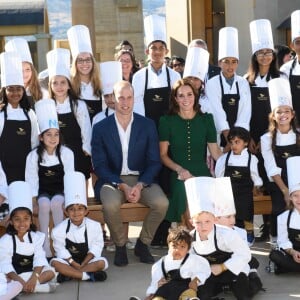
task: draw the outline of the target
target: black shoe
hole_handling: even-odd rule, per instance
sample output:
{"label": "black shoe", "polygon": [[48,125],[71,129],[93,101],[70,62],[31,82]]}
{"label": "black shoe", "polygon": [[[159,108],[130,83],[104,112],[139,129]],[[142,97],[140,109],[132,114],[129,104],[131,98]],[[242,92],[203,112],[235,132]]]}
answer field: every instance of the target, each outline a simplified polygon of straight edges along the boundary
{"label": "black shoe", "polygon": [[127,254],[126,245],[120,247],[118,246],[116,246],[116,250],[114,260],[114,264],[117,266],[124,266],[128,265],[128,259]]}
{"label": "black shoe", "polygon": [[94,272],[94,275],[95,281],[105,281],[107,278],[107,273],[104,271],[96,271],[98,272]]}
{"label": "black shoe", "polygon": [[72,278],[65,276],[60,273],[57,275],[57,283],[61,283],[72,280]]}
{"label": "black shoe", "polygon": [[260,235],[256,236],[255,239],[256,242],[264,242],[268,240],[269,238],[269,233],[270,233],[269,229],[269,225],[267,224],[262,224],[260,227]]}
{"label": "black shoe", "polygon": [[128,299],[131,300],[140,300],[142,299],[136,296],[132,296]]}
{"label": "black shoe", "polygon": [[250,293],[251,297],[252,297],[258,293],[260,291],[265,289],[263,289],[263,285],[261,281],[261,280],[258,275],[257,272],[251,272],[248,277],[249,279],[249,285]]}
{"label": "black shoe", "polygon": [[142,243],[140,239],[137,239],[136,246],[135,244],[134,254],[139,257],[141,262],[149,264],[153,264],[155,262],[154,258],[151,254],[147,245],[143,243]]}

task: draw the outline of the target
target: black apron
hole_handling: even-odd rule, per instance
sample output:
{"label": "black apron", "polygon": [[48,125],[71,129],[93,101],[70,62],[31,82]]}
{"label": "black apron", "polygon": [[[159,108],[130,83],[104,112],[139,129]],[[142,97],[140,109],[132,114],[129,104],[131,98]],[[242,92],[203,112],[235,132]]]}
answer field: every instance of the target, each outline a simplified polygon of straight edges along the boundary
{"label": "black apron", "polygon": [[93,117],[98,113],[102,111],[102,102],[101,98],[97,100],[93,100],[81,99],[79,99],[85,102],[87,107],[91,123],[92,124]]}
{"label": "black apron", "polygon": [[291,242],[293,246],[293,249],[297,251],[300,251],[300,229],[296,229],[290,228],[290,219],[293,212],[293,210],[290,210],[287,220],[288,237]]}
{"label": "black apron", "polygon": [[300,120],[300,75],[292,75],[292,72],[295,66],[298,62],[296,57],[293,62],[290,69],[289,78],[291,90],[292,97],[293,109],[295,110],[296,116],[298,123]]}
{"label": "black apron", "polygon": [[155,122],[157,129],[158,127],[160,117],[164,115],[168,112],[169,106],[169,101],[171,89],[170,76],[169,71],[167,66],[166,70],[168,86],[159,88],[155,88],[147,89],[148,83],[148,68],[146,68],[145,80],[144,101],[145,112],[145,116],[151,119]]}
{"label": "black apron", "polygon": [[[237,119],[239,103],[240,98],[238,82],[236,82],[236,89],[237,93],[235,94],[224,94],[224,89],[222,81],[221,75],[219,75],[220,84],[222,95],[222,107],[226,114],[226,119],[229,125],[229,129],[233,127]],[[224,147],[226,146],[226,141],[223,135],[221,135],[221,146]]]}
{"label": "black apron", "polygon": [[228,163],[231,153],[231,151],[229,151],[226,157],[225,166],[225,170],[224,177],[230,177],[233,193],[236,210],[236,219],[238,220],[245,221],[243,220],[252,221],[253,219],[254,212],[253,195],[253,182],[251,178],[250,164],[251,162],[251,155],[248,150],[248,161],[247,166],[229,166]]}
{"label": "black apron", "polygon": [[[194,252],[198,255],[203,257],[207,259],[210,265],[213,264],[221,264],[228,260],[232,255],[234,253],[230,252],[226,252],[219,249],[218,247],[216,235],[216,227],[214,224],[214,242],[215,248],[216,250],[211,253],[205,255],[197,252],[193,246],[193,248]],[[194,233],[194,241],[196,241],[196,230]]]}
{"label": "black apron", "polygon": [[74,158],[75,170],[83,173],[86,179],[90,178],[91,165],[91,161],[90,156],[85,155],[82,149],[82,144],[81,129],[76,119],[74,111],[73,106],[70,101],[71,112],[63,114],[58,114],[59,126],[61,132],[63,137],[64,143],[72,150],[74,154]]}
{"label": "black apron", "polygon": [[4,113],[4,125],[2,133],[0,139],[0,160],[2,164],[3,169],[6,175],[8,185],[14,181],[25,181],[25,172],[26,158],[28,154],[31,150],[31,123],[27,112],[23,110],[27,120],[20,121],[16,120],[7,120],[7,112],[5,108]]}
{"label": "black apron", "polygon": [[50,196],[53,196],[57,194],[64,194],[64,185],[63,181],[64,173],[64,167],[61,159],[60,154],[58,154],[59,164],[51,166],[43,166],[39,163],[38,165],[39,169],[38,173],[39,179],[39,188],[38,195],[46,194]]}
{"label": "black apron", "polygon": [[[31,255],[26,255],[18,254],[16,248],[16,239],[15,235],[12,236],[13,242],[13,249],[12,264],[17,274],[23,273],[26,272],[32,272],[33,270],[33,263],[34,253]],[[32,244],[32,238],[30,232],[28,232],[28,238],[31,244]]]}
{"label": "black apron", "polygon": [[268,117],[271,110],[269,95],[268,87],[259,87],[251,86],[250,91],[251,91],[251,95],[252,113],[250,123],[250,130],[251,136],[256,143],[260,142],[260,137],[268,131],[269,121]]}
{"label": "black apron", "polygon": [[162,260],[162,271],[164,275],[164,278],[169,281],[168,282],[157,289],[154,296],[159,297],[161,297],[167,300],[178,300],[180,296],[183,292],[189,288],[189,284],[191,280],[191,278],[182,278],[180,273],[180,269],[183,264],[185,263],[189,256],[189,254],[187,254],[181,263],[179,268],[177,269],[171,270],[167,273],[165,269],[164,257]]}
{"label": "black apron", "polygon": [[[88,240],[87,233],[87,229],[85,226],[84,238],[85,236],[85,242],[81,243],[77,243],[73,242],[67,238],[65,239],[66,245],[66,249],[71,253],[72,257],[73,260],[80,264],[81,264],[87,255],[89,250],[88,247]],[[71,222],[72,221],[68,220],[68,224],[66,230],[66,234],[68,233],[70,228]]]}

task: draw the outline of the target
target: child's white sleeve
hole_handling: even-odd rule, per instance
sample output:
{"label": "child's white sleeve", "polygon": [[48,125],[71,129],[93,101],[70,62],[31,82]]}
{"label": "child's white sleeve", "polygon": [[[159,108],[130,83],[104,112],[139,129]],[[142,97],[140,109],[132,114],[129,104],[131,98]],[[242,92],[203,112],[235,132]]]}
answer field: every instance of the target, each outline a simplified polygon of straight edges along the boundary
{"label": "child's white sleeve", "polygon": [[216,163],[215,170],[215,174],[217,178],[219,177],[223,177],[225,172],[225,162],[227,154],[222,154],[224,155],[221,155],[218,159]]}
{"label": "child's white sleeve", "polygon": [[259,187],[263,185],[263,182],[260,176],[259,177],[258,166],[258,160],[256,156],[251,154],[251,161],[250,166],[251,178],[255,186]]}
{"label": "child's white sleeve", "polygon": [[161,278],[163,278],[162,267],[162,257],[160,260],[155,263],[152,267],[151,276],[151,283],[149,287],[147,288],[146,295],[154,294],[157,291],[158,287],[158,283]]}
{"label": "child's white sleeve", "polygon": [[1,195],[5,198],[7,199],[8,198],[7,191],[8,193],[7,188],[8,188],[7,183],[6,175],[2,167],[2,165],[0,161],[0,195]]}

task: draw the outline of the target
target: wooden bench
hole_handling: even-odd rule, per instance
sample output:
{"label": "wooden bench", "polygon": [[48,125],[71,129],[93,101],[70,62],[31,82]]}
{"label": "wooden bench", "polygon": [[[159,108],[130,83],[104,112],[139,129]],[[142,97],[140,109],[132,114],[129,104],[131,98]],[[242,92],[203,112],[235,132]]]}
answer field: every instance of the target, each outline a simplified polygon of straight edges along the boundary
{"label": "wooden bench", "polygon": [[254,197],[254,214],[256,215],[271,214],[272,210],[272,206],[271,197],[268,195],[260,195]]}

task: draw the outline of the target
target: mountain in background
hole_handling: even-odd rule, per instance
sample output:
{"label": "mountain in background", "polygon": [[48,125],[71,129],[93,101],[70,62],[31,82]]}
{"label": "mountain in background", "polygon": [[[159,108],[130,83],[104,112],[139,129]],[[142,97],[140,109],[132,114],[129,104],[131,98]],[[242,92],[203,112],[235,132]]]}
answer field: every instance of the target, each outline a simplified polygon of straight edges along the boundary
{"label": "mountain in background", "polygon": [[[47,0],[48,13],[49,17],[50,33],[53,35],[53,39],[67,39],[66,32],[71,26],[71,0]],[[165,15],[165,0],[143,0],[143,13],[145,17],[150,14],[154,14]]]}

